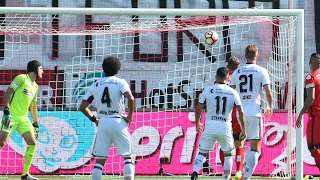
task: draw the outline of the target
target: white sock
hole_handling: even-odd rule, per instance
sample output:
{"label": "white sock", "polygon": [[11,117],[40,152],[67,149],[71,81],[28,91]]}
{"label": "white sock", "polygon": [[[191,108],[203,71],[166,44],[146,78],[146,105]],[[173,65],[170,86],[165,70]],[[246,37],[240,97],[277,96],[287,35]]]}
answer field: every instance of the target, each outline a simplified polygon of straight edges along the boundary
{"label": "white sock", "polygon": [[223,178],[224,176],[224,180],[229,180],[231,176],[231,172],[233,163],[233,157],[231,156],[225,156],[224,159],[225,160],[224,165],[224,172],[228,172],[229,173],[224,173]]}
{"label": "white sock", "polygon": [[198,154],[194,162],[194,166],[193,171],[198,173],[206,159],[206,157],[201,154]]}
{"label": "white sock", "polygon": [[127,179],[129,180],[133,180],[134,178],[135,168],[134,163],[133,163],[131,158],[129,159],[125,159],[124,172],[124,178],[127,180]]}
{"label": "white sock", "polygon": [[99,164],[95,164],[93,169],[92,172],[92,180],[101,180],[102,178],[102,172],[103,166]]}
{"label": "white sock", "polygon": [[249,147],[246,152],[244,158],[244,162],[243,171],[242,172],[246,171],[245,170],[245,167],[248,156],[248,155],[251,151],[251,148]]}
{"label": "white sock", "polygon": [[252,151],[248,154],[247,159],[244,173],[244,177],[248,178],[251,177],[252,174],[256,167],[258,163],[259,155],[260,157],[260,152],[254,151]]}

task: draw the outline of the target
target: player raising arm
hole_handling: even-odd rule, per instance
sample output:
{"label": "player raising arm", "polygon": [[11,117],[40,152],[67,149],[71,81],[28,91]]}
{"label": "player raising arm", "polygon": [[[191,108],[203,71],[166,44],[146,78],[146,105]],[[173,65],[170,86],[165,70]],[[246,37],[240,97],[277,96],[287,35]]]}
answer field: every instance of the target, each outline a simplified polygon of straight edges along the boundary
{"label": "player raising arm", "polygon": [[[130,135],[128,128],[128,126],[132,121],[134,106],[134,98],[127,82],[123,79],[116,77],[117,74],[121,67],[121,63],[118,58],[111,56],[104,59],[102,65],[103,70],[106,76],[100,79],[90,86],[90,87],[85,95],[81,104],[80,109],[84,115],[85,115],[98,126],[98,128],[92,154],[96,157],[96,163],[92,172],[92,180],[102,180],[102,171],[110,148],[112,144],[115,144],[118,155],[123,156],[125,161],[124,170],[124,180],[134,180],[134,158],[132,153],[132,149]],[[98,117],[95,117],[88,108],[88,107],[94,99],[95,101],[95,106],[97,110]],[[125,112],[124,95],[128,101],[128,116]]]}
{"label": "player raising arm", "polygon": [[[39,131],[37,103],[38,86],[35,80],[43,78],[42,77],[43,72],[41,64],[37,60],[33,60],[28,63],[27,67],[28,73],[16,76],[6,91],[4,97],[4,106],[1,129],[0,132],[0,148],[2,148],[7,142],[10,135],[16,130],[24,139],[27,144],[27,150],[25,155],[23,172],[20,180],[35,180],[39,179],[34,177],[29,174],[29,170],[33,159],[36,147],[36,140]],[[29,108],[33,121],[32,125],[28,117],[28,112]]]}
{"label": "player raising arm", "polygon": [[306,135],[308,148],[315,161],[317,167],[320,171],[320,135],[319,131],[320,127],[320,74],[320,53],[313,53],[310,58],[309,66],[311,73],[306,76],[305,81],[305,85],[307,92],[307,97],[296,121],[296,125],[298,128],[302,127],[301,121],[304,113],[308,112],[308,120],[306,130]]}
{"label": "player raising arm", "polygon": [[218,141],[225,156],[224,170],[224,174],[223,176],[224,180],[229,180],[231,173],[232,168],[233,160],[231,153],[234,148],[234,142],[232,133],[231,118],[231,112],[235,103],[239,114],[239,120],[242,127],[242,130],[240,134],[240,138],[243,139],[246,137],[246,133],[244,113],[242,108],[240,99],[238,93],[233,89],[227,85],[228,69],[224,67],[222,67],[217,70],[216,77],[216,83],[213,85],[205,88],[199,97],[199,101],[196,108],[196,112],[195,116],[196,122],[196,130],[199,132],[203,130],[203,126],[201,122],[200,123],[201,114],[205,101],[207,108],[207,113],[205,123],[205,127],[204,131],[201,136],[199,143],[199,153],[195,159],[194,164],[193,173],[190,180],[194,180],[198,179],[198,172],[202,166],[209,154],[209,152],[213,150],[213,147],[216,141]]}
{"label": "player raising arm", "polygon": [[263,124],[261,111],[260,106],[261,98],[260,94],[262,89],[261,86],[262,85],[266,93],[266,98],[268,107],[265,110],[265,118],[270,119],[272,112],[272,95],[270,85],[270,81],[268,71],[264,68],[257,65],[256,62],[259,56],[258,51],[258,47],[255,45],[250,45],[246,47],[245,56],[247,60],[247,63],[234,71],[232,75],[230,86],[234,88],[238,91],[243,107],[246,118],[246,126],[248,139],[250,140],[250,147],[247,152],[245,156],[245,170],[243,179],[245,180],[250,179],[251,176],[258,163],[258,160],[261,153],[261,142],[263,131]]}

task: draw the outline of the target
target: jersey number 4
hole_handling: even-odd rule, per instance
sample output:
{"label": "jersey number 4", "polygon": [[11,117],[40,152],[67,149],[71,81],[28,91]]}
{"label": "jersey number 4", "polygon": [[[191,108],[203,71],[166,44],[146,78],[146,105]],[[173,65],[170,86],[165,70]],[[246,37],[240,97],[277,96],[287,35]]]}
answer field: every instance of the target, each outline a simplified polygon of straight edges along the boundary
{"label": "jersey number 4", "polygon": [[109,107],[111,106],[111,101],[108,87],[106,87],[105,86],[104,91],[101,98],[101,103],[104,104],[106,103],[108,108]]}
{"label": "jersey number 4", "polygon": [[[222,98],[219,96],[217,96],[215,97],[216,101],[216,114],[221,114],[219,113],[223,114],[224,116],[226,109],[226,107],[227,97],[222,97]],[[222,99],[222,111],[220,112],[220,106],[221,106],[220,102]]]}
{"label": "jersey number 4", "polygon": [[[239,77],[239,81],[241,81],[239,85],[240,93],[243,93],[248,92],[249,89],[249,92],[252,92],[253,88],[253,75],[251,74],[247,75],[249,76],[245,75],[240,75]],[[248,84],[249,82],[249,87],[247,86]]]}

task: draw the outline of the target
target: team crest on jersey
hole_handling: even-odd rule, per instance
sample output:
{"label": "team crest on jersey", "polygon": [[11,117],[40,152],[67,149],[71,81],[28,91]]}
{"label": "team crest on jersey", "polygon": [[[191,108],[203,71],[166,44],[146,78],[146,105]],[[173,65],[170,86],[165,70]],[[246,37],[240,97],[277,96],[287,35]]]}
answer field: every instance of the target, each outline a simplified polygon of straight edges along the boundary
{"label": "team crest on jersey", "polygon": [[309,76],[308,74],[306,77],[306,80],[310,80],[311,78],[310,74]]}
{"label": "team crest on jersey", "polygon": [[23,91],[23,95],[24,94],[32,98],[34,97],[34,94],[26,89],[24,89]]}

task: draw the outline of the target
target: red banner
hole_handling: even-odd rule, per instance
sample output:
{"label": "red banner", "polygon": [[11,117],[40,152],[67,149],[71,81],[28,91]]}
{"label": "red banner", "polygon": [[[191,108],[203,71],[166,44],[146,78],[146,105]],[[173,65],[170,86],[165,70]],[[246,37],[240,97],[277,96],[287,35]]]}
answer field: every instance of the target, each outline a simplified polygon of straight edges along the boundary
{"label": "red banner", "polygon": [[[63,82],[64,76],[62,71],[50,70],[44,70],[43,76],[41,80],[37,80],[38,86],[39,84],[38,105],[42,108],[53,108],[60,107],[62,106],[63,94]],[[6,90],[14,78],[18,75],[27,73],[26,71],[20,70],[0,70],[0,106],[3,107],[3,100],[4,94]]]}

